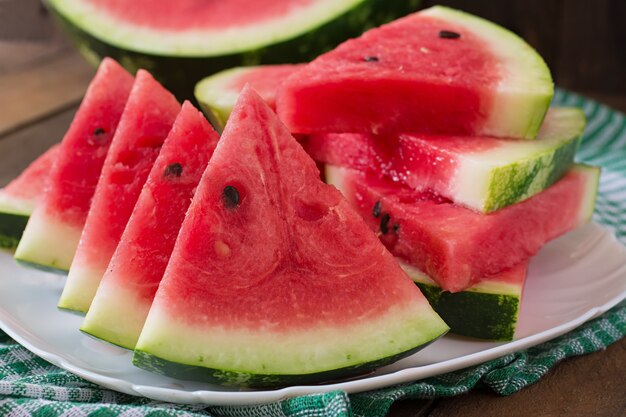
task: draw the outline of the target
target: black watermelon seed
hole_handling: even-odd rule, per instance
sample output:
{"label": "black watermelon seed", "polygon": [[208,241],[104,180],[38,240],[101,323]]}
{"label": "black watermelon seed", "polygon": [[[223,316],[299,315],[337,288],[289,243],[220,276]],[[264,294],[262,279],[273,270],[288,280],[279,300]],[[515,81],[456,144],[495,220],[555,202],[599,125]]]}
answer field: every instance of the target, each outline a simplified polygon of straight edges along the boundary
{"label": "black watermelon seed", "polygon": [[99,136],[107,132],[102,128],[96,128],[93,133],[94,136]]}
{"label": "black watermelon seed", "polygon": [[362,59],[366,62],[378,62],[379,60],[380,59],[376,56],[367,56]]}
{"label": "black watermelon seed", "polygon": [[183,169],[182,165],[180,163],[176,162],[167,166],[164,171],[164,176],[167,177],[173,177],[171,176],[179,177],[181,176]]}
{"label": "black watermelon seed", "polygon": [[377,201],[374,205],[372,211],[373,216],[375,217],[379,217],[381,213],[382,207],[382,203],[379,201]]}
{"label": "black watermelon seed", "polygon": [[398,234],[400,227],[401,226],[397,223],[396,222],[393,226],[393,232],[396,234]]}
{"label": "black watermelon seed", "polygon": [[234,186],[228,185],[223,189],[222,198],[224,203],[227,208],[236,208],[239,204],[240,200],[240,196],[238,190]]}
{"label": "black watermelon seed", "polygon": [[383,213],[381,217],[380,224],[380,230],[383,234],[387,234],[389,230],[390,215],[387,213]]}
{"label": "black watermelon seed", "polygon": [[451,31],[445,30],[441,30],[439,33],[439,37],[445,39],[457,39],[461,37],[461,36],[459,33]]}

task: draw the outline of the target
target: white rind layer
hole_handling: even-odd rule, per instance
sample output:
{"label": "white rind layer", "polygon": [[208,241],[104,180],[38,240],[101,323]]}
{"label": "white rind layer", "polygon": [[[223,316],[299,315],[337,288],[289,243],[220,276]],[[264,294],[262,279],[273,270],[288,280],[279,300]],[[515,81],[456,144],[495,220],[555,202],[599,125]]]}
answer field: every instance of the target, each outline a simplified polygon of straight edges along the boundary
{"label": "white rind layer", "polygon": [[205,56],[217,56],[257,49],[267,45],[284,41],[308,32],[353,8],[364,0],[314,0],[309,6],[300,8],[288,15],[269,20],[265,20],[257,24],[250,24],[215,30],[201,29],[193,29],[181,31],[173,30],[153,29],[123,21],[110,15],[106,11],[84,0],[48,0],[49,4],[71,22],[95,37],[122,48],[130,50],[158,55]]}
{"label": "white rind layer", "polygon": [[135,293],[115,283],[120,282],[123,278],[105,276],[100,284],[86,316],[81,326],[81,330],[107,342],[133,350],[140,334],[151,305],[139,299]]}
{"label": "white rind layer", "polygon": [[[473,292],[486,293],[500,295],[506,295],[521,296],[522,289],[521,286],[517,286],[509,283],[497,282],[488,279],[478,282],[471,287],[462,291],[465,292]],[[398,260],[401,267],[414,282],[431,285],[439,287],[437,283],[419,269]]]}
{"label": "white rind layer", "polygon": [[420,12],[421,14],[451,21],[466,28],[485,42],[503,66],[501,70],[504,76],[497,87],[497,93],[489,108],[481,109],[490,117],[483,123],[481,134],[503,137],[520,137],[533,140],[539,128],[550,103],[554,90],[553,82],[549,69],[539,54],[522,39],[513,33],[487,20],[456,10],[439,6],[435,6]]}
{"label": "white rind layer", "polygon": [[274,374],[291,375],[316,373],[365,363],[404,352],[428,342],[445,333],[448,328],[425,300],[423,302],[389,308],[387,313],[375,318],[370,317],[342,325],[323,328],[315,327],[313,317],[310,328],[280,332],[267,330],[260,327],[253,329],[214,326],[188,325],[181,319],[177,320],[165,313],[164,308],[155,303],[150,311],[136,348],[140,350],[171,362],[228,371],[236,371],[257,374]]}
{"label": "white rind layer", "polygon": [[69,270],[80,239],[82,228],[67,224],[46,213],[44,207],[38,206],[31,215],[15,253],[16,260],[38,265],[43,267],[66,271]]}
{"label": "white rind layer", "polygon": [[28,216],[32,213],[36,205],[36,201],[33,199],[29,199],[19,198],[11,195],[7,193],[0,189],[0,212],[19,215]]}
{"label": "white rind layer", "polygon": [[88,266],[82,260],[77,258],[72,262],[66,282],[58,304],[58,308],[84,313],[88,311],[92,300],[96,292],[102,277],[106,271],[106,267]]}
{"label": "white rind layer", "polygon": [[584,188],[585,189],[585,193],[582,199],[582,205],[580,209],[579,221],[578,224],[581,225],[591,221],[595,208],[596,199],[598,191],[601,171],[601,167],[592,166],[581,164],[577,164],[572,168],[580,172],[586,173],[585,178],[586,184]]}

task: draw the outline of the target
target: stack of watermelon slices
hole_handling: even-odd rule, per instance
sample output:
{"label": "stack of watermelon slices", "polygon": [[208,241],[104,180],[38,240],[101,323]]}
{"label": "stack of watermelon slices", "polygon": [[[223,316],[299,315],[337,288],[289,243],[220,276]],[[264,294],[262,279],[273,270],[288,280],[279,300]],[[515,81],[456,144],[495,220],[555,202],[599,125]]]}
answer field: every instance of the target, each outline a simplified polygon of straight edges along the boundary
{"label": "stack of watermelon slices", "polygon": [[[198,110],[187,101],[181,106],[171,94],[142,69],[134,78],[109,58],[103,61],[62,143],[34,164],[48,180],[15,254],[26,265],[70,271],[58,307],[77,313],[87,313],[80,330],[104,341],[135,350],[134,363],[142,368],[176,377],[209,381],[238,386],[272,387],[295,383],[311,383],[364,373],[418,351],[450,330],[404,271],[337,190],[321,181],[315,164],[263,100],[249,87],[241,96],[221,139]],[[71,238],[64,246],[53,244]],[[41,166],[49,158],[54,163]]]}
{"label": "stack of watermelon slices", "polygon": [[279,114],[315,161],[326,165],[326,180],[337,186],[408,272],[455,333],[489,339],[510,340],[514,334],[528,261],[545,243],[590,220],[593,211],[599,174],[598,168],[574,164],[574,156],[586,122],[579,108],[547,108],[552,95],[551,75],[542,60],[524,41],[502,28],[471,15],[441,7],[434,7],[371,31],[345,43],[306,66],[249,67],[226,71],[203,80],[196,88],[196,97],[204,107],[225,116],[244,81],[261,88],[268,103],[277,103]]}

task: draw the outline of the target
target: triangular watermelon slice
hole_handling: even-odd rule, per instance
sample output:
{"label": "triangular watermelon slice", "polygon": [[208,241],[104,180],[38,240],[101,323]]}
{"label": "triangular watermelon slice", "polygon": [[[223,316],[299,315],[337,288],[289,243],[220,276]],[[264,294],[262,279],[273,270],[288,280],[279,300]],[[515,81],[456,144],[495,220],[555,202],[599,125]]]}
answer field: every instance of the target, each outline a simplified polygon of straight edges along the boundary
{"label": "triangular watermelon slice", "polygon": [[81,330],[99,338],[130,349],[134,348],[156,291],[164,272],[180,228],[196,188],[218,141],[219,137],[202,114],[190,102],[185,102],[152,169],[96,294],[83,323]]}
{"label": "triangular watermelon slice", "polygon": [[361,373],[414,352],[445,333],[447,328],[406,274],[335,188],[323,184],[314,163],[260,97],[247,86],[242,92],[192,202],[164,276],[136,347],[133,363],[145,369],[183,379],[196,379],[228,385],[266,387],[297,383],[307,383]]}
{"label": "triangular watermelon slice", "polygon": [[181,107],[174,96],[164,88],[147,71],[139,70],[119,125],[106,158],[74,259],[58,306],[63,309],[86,313],[108,264],[124,230],[138,197],[164,141]]}
{"label": "triangular watermelon slice", "polygon": [[55,144],[31,163],[26,169],[4,187],[0,189],[0,248],[15,248],[19,241],[30,216],[45,190],[46,182],[60,145]]}
{"label": "triangular watermelon slice", "polygon": [[539,55],[522,39],[498,25],[466,13],[443,7],[435,6],[367,32],[360,37],[346,42],[316,59],[285,82],[277,102],[278,113],[293,133],[336,132],[373,133],[424,133],[469,134],[513,138],[535,138],[553,94],[553,85],[549,69]]}
{"label": "triangular watermelon slice", "polygon": [[111,59],[104,59],[90,84],[70,127],[64,137],[49,176],[46,190],[39,204],[31,216],[15,254],[15,258],[22,263],[44,269],[66,272],[69,268],[75,253],[104,161],[133,84],[133,77]]}

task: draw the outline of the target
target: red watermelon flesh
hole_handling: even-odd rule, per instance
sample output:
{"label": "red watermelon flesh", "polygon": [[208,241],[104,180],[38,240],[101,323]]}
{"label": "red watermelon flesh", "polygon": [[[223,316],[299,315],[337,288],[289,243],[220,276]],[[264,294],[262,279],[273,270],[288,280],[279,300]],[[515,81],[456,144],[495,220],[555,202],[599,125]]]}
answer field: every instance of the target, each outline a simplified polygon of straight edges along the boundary
{"label": "red watermelon flesh", "polygon": [[159,84],[147,71],[139,70],[121,120],[102,170],[93,201],[59,304],[60,308],[83,312],[87,311],[100,281],[115,250],[143,186],[178,113],[181,107],[174,96]]}
{"label": "red watermelon flesh", "polygon": [[100,285],[81,328],[85,332],[107,341],[130,349],[134,348],[156,291],[164,272],[180,228],[196,188],[217,143],[219,137],[201,113],[190,102],[185,102],[157,158]]}
{"label": "red watermelon flesh", "polygon": [[30,219],[15,255],[17,260],[43,267],[68,271],[74,255],[87,215],[100,173],[113,136],[116,130],[134,80],[121,66],[111,59],[104,59],[89,86],[82,102],[68,130],[63,139],[48,178],[48,184],[40,202]]}
{"label": "red watermelon flesh", "polygon": [[135,0],[130,2],[126,0],[87,0],[97,6],[100,12],[104,11],[121,21],[132,23],[139,26],[176,32],[197,29],[223,30],[227,28],[240,26],[252,23],[260,23],[286,15],[295,10],[315,4],[317,0],[234,0],[222,1],[188,0],[165,1],[159,2],[159,7],[155,7],[154,0]]}
{"label": "red watermelon flesh", "polygon": [[2,195],[28,203],[30,208],[34,208],[35,202],[40,199],[45,189],[46,181],[59,150],[60,144],[55,144],[42,154],[14,179],[1,189]]}
{"label": "red watermelon flesh", "polygon": [[[227,385],[258,386],[282,385],[290,378],[313,381],[329,376],[323,372],[355,367],[404,354],[440,336],[446,327],[390,254],[336,190],[320,181],[316,166],[260,97],[251,88],[244,88],[196,193],[180,232],[178,240],[137,345],[134,362],[147,369],[187,379],[212,379]],[[346,369],[347,374],[360,369]]]}
{"label": "red watermelon flesh", "polygon": [[346,168],[327,167],[326,177],[329,182],[337,186],[374,231],[378,232],[382,241],[391,252],[424,272],[436,281],[442,289],[452,292],[462,291],[485,277],[497,274],[527,259],[534,254],[547,242],[588,221],[592,215],[600,170],[596,168],[579,165],[573,168],[557,183],[529,199],[489,214],[481,214],[453,204],[449,200],[430,193],[416,191],[395,183]]}
{"label": "red watermelon flesh", "polygon": [[343,43],[334,50],[321,56],[290,77],[283,85],[278,98],[278,113],[293,133],[338,132],[372,133],[423,133],[468,134],[523,138],[534,138],[550,102],[553,87],[549,72],[541,58],[523,41],[511,33],[491,23],[464,13],[441,7],[433,7],[369,31],[360,37]]}

